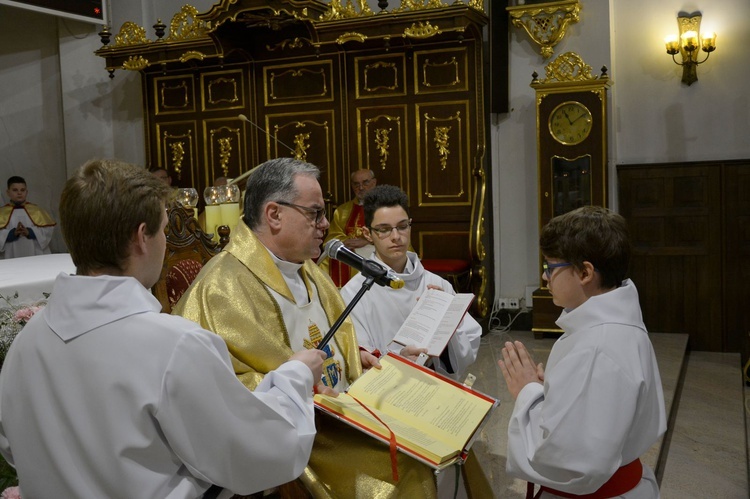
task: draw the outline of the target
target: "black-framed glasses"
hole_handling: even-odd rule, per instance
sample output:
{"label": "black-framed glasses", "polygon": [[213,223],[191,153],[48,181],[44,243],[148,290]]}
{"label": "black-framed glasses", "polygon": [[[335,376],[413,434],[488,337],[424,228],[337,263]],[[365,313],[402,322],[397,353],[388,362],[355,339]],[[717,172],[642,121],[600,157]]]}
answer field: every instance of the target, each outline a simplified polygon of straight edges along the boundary
{"label": "black-framed glasses", "polygon": [[547,279],[550,280],[554,269],[564,267],[571,266],[572,264],[567,262],[548,263],[545,259],[542,264],[543,270]]}
{"label": "black-framed glasses", "polygon": [[370,227],[370,230],[376,234],[380,239],[384,239],[390,236],[393,230],[396,230],[398,233],[403,235],[409,231],[412,223],[411,219],[407,220],[409,221],[396,225],[398,226],[384,226]]}
{"label": "black-framed glasses", "polygon": [[322,208],[318,209],[304,206],[284,201],[274,201],[279,205],[291,207],[296,208],[307,214],[314,214],[314,220],[313,220],[316,225],[320,224],[325,217],[326,219],[326,209]]}

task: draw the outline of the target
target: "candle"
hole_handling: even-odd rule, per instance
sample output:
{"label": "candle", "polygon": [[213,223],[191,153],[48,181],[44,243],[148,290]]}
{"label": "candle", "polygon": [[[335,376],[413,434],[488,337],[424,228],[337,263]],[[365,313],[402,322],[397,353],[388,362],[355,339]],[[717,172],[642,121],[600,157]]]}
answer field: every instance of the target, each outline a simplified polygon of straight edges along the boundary
{"label": "candle", "polygon": [[217,227],[223,224],[222,216],[220,205],[207,205],[205,211],[205,226],[204,230],[206,233],[213,234],[214,241],[218,241],[219,237],[218,238]]}
{"label": "candle", "polygon": [[222,225],[227,225],[230,229],[230,237],[234,232],[236,228],[239,221],[239,217],[240,213],[239,208],[239,203],[224,203],[220,205],[221,217],[222,221]]}

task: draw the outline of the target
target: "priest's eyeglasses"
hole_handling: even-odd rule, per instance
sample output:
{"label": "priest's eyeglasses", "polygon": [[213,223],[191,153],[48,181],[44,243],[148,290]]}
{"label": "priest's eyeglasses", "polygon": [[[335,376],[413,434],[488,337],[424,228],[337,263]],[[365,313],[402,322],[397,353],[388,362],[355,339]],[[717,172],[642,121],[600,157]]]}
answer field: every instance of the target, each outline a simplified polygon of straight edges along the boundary
{"label": "priest's eyeglasses", "polygon": [[571,266],[572,264],[567,262],[549,263],[544,259],[542,266],[547,280],[550,280],[554,271],[554,269],[564,267]]}
{"label": "priest's eyeglasses", "polygon": [[364,180],[361,182],[351,182],[351,187],[355,189],[360,189],[358,188],[366,187],[370,185],[373,179],[374,178],[371,178]]}
{"label": "priest's eyeglasses", "polygon": [[376,234],[379,239],[385,239],[390,236],[393,230],[395,230],[400,234],[406,234],[410,229],[412,222],[410,218],[407,222],[402,223],[395,226],[384,226],[370,227],[370,230]]}
{"label": "priest's eyeglasses", "polygon": [[307,214],[314,214],[314,220],[310,219],[317,225],[321,223],[324,218],[326,218],[326,209],[322,208],[318,209],[304,206],[284,201],[276,201],[277,204],[284,206],[292,207],[297,209]]}

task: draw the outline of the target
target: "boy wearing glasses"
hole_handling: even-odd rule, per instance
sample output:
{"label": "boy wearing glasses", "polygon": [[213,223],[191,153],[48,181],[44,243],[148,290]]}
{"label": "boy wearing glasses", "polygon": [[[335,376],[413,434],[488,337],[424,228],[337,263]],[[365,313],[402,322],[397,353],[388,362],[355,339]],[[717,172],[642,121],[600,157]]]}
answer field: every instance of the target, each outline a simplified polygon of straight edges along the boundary
{"label": "boy wearing glasses", "polygon": [[[405,283],[404,288],[398,289],[376,286],[367,291],[351,313],[360,346],[371,352],[387,353],[393,337],[416,305],[418,299],[427,288],[434,288],[455,294],[451,284],[444,279],[424,269],[416,253],[410,251],[411,221],[406,193],[394,186],[385,185],[376,187],[365,195],[363,204],[365,222],[364,237],[374,245],[374,254],[368,256],[392,269]],[[476,359],[481,336],[481,326],[467,313],[441,357],[430,359],[436,371],[458,380],[466,373],[468,368]],[[357,275],[342,288],[341,293],[348,304],[362,287],[364,276]],[[414,360],[425,350],[410,345],[393,352]]]}
{"label": "boy wearing glasses", "polygon": [[527,480],[531,492],[535,483],[542,486],[536,497],[546,498],[587,496],[592,497],[658,498],[659,490],[653,472],[639,459],[666,430],[665,408],[659,370],[642,316],[635,285],[626,277],[631,253],[625,219],[603,207],[586,206],[554,218],[542,229],[540,247],[545,260],[543,277],[556,305],[565,308],[557,322],[565,332],[553,346],[545,370],[534,362],[521,342],[506,342],[499,365],[515,404],[508,430],[508,473]]}

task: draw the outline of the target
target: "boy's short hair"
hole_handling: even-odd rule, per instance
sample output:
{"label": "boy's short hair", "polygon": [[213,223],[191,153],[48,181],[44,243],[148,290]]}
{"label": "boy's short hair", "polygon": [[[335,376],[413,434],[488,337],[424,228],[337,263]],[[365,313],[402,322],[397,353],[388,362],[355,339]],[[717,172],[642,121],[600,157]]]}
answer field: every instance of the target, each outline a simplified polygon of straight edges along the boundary
{"label": "boy's short hair", "polygon": [[631,248],[626,221],[622,216],[603,207],[595,206],[585,206],[553,218],[542,230],[540,237],[540,250],[545,257],[559,259],[572,264],[582,270],[584,261],[589,261],[600,275],[602,288],[607,289],[620,286],[627,275],[630,260]]}
{"label": "boy's short hair", "polygon": [[171,191],[168,185],[151,175],[146,169],[117,160],[94,159],[81,166],[67,181],[61,194],[60,207],[61,231],[79,275],[89,275],[94,271],[123,271],[123,265],[129,254],[130,244],[135,233],[141,223],[145,223],[147,235],[153,235],[160,230],[166,203]]}
{"label": "boy's short hair", "polygon": [[370,227],[377,209],[384,207],[390,207],[401,206],[409,217],[409,208],[408,197],[404,191],[397,187],[392,185],[380,185],[375,187],[366,193],[362,202],[363,204],[365,226]]}
{"label": "boy's short hair", "polygon": [[24,178],[19,176],[12,176],[8,179],[7,183],[7,187],[10,188],[12,184],[22,184],[26,185],[26,182]]}

